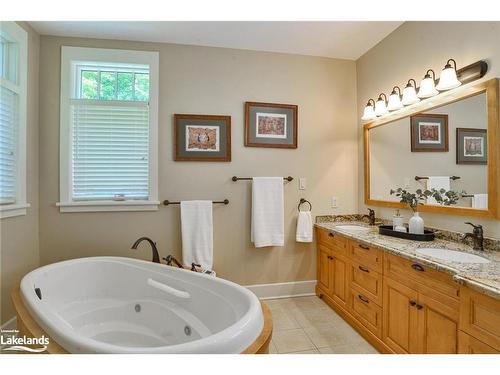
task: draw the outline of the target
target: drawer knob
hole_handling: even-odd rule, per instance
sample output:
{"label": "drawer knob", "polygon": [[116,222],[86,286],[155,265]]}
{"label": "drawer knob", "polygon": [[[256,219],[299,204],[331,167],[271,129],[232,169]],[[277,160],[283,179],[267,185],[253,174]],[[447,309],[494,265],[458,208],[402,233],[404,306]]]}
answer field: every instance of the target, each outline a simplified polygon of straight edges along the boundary
{"label": "drawer knob", "polygon": [[411,267],[416,271],[420,272],[424,272],[424,268],[419,264],[415,264],[417,263],[411,265]]}
{"label": "drawer knob", "polygon": [[363,302],[365,303],[369,303],[369,300],[367,298],[360,294],[358,294],[358,298]]}
{"label": "drawer knob", "polygon": [[329,260],[333,260],[335,258],[332,256],[328,256],[328,257]]}
{"label": "drawer knob", "polygon": [[409,303],[411,307],[412,305],[412,307],[416,305],[417,304],[415,300],[410,300]]}
{"label": "drawer knob", "polygon": [[420,304],[416,304],[416,308],[419,310],[423,308],[423,305]]}
{"label": "drawer knob", "polygon": [[359,244],[359,248],[366,250],[367,250],[371,249],[369,247],[365,245]]}
{"label": "drawer knob", "polygon": [[334,237],[334,234],[332,233],[328,233],[329,238],[330,237]]}
{"label": "drawer knob", "polygon": [[358,266],[359,270],[360,270],[364,272],[368,273],[371,272],[367,269],[361,266]]}

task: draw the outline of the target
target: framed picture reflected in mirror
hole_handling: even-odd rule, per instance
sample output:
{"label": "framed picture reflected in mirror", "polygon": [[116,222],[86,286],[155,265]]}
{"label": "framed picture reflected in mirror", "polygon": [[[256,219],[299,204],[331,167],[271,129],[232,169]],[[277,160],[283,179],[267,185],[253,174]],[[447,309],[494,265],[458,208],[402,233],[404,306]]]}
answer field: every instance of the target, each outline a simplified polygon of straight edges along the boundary
{"label": "framed picture reflected in mirror", "polygon": [[420,113],[410,117],[411,141],[411,152],[449,152],[448,135],[448,115],[442,114],[428,114]]}

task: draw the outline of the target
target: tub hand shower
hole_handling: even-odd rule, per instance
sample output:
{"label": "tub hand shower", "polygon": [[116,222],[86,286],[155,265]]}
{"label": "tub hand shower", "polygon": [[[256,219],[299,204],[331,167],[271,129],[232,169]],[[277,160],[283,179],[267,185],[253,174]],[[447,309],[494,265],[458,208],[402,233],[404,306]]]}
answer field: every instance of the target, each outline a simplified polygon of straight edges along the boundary
{"label": "tub hand shower", "polygon": [[147,281],[148,285],[179,298],[185,299],[189,299],[190,297],[190,293],[176,289],[167,285],[152,279],[153,278],[148,278]]}

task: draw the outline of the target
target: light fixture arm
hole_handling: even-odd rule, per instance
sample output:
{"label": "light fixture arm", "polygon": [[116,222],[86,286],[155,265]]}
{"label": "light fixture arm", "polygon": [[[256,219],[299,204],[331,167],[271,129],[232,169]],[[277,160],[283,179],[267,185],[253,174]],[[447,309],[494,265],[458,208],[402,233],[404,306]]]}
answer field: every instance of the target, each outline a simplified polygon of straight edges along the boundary
{"label": "light fixture arm", "polygon": [[375,107],[375,103],[374,99],[370,98],[368,101],[366,106],[370,106]]}
{"label": "light fixture arm", "polygon": [[382,95],[384,98],[384,102],[388,103],[387,102],[387,97],[385,93],[380,93],[382,94],[379,94],[378,100],[377,101],[383,100],[382,99]]}
{"label": "light fixture arm", "polygon": [[[396,94],[400,97],[401,97],[401,90],[399,86],[394,86],[392,91],[391,95]],[[397,88],[397,93],[396,91]]]}
{"label": "light fixture arm", "polygon": [[430,74],[428,73],[431,72],[432,72],[432,77],[435,82],[436,80],[436,78],[435,73],[433,69],[428,69],[424,77],[425,78],[431,78]]}
{"label": "light fixture arm", "polygon": [[417,88],[417,84],[415,80],[415,79],[412,78],[408,80],[406,87],[412,87],[411,82],[413,82],[413,86],[416,90]]}
{"label": "light fixture arm", "polygon": [[457,68],[457,65],[455,60],[453,59],[448,59],[448,60],[445,66],[445,70],[446,68],[450,68],[452,67],[450,63],[451,62],[453,62],[453,67],[455,70],[456,72]]}

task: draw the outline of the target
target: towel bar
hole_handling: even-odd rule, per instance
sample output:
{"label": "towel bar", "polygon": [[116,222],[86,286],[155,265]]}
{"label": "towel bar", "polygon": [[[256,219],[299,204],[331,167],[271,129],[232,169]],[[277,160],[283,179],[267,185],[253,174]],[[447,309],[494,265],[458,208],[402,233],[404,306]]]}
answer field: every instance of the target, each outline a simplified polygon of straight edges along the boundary
{"label": "towel bar", "polygon": [[[174,201],[164,200],[163,203],[165,206],[173,204],[177,205],[181,203],[180,201]],[[227,199],[222,200],[224,201],[212,201],[213,204],[222,204],[226,205],[229,204],[229,200]]]}
{"label": "towel bar", "polygon": [[[415,176],[415,180],[417,181],[425,179],[429,179],[429,177],[427,177]],[[457,180],[461,178],[462,177],[456,176],[451,176],[450,179],[453,180]]]}
{"label": "towel bar", "polygon": [[[242,180],[251,180],[254,178],[250,177],[241,177],[233,176],[232,179],[232,181],[237,182],[235,181]],[[283,179],[289,182],[293,180],[293,177],[289,176],[287,177],[283,177]]]}

